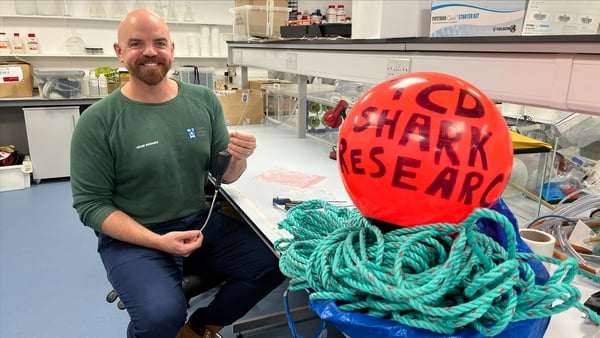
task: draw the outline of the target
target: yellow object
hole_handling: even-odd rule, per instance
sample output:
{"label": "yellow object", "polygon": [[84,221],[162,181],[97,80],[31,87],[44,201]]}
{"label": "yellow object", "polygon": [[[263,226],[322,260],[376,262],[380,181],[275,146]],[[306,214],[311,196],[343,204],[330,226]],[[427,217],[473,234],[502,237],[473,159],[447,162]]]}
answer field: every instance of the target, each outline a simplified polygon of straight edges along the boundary
{"label": "yellow object", "polygon": [[517,150],[520,149],[543,148],[552,149],[551,145],[545,142],[541,141],[519,134],[512,131],[510,132],[513,146],[513,149]]}

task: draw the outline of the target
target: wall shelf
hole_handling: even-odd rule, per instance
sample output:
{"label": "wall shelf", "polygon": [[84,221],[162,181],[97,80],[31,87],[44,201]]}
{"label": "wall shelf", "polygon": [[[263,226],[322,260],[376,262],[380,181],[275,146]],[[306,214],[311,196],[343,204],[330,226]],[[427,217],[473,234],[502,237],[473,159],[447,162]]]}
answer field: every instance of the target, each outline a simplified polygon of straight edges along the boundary
{"label": "wall shelf", "polygon": [[[33,20],[37,21],[40,20],[67,21],[85,21],[87,22],[92,21],[113,23],[118,23],[121,18],[100,17],[85,17],[63,16],[55,16],[33,15],[1,15],[0,19]],[[186,21],[171,21],[167,20],[166,22],[172,27],[175,27],[179,25],[186,26],[196,26],[200,25],[217,26],[231,26],[231,23],[207,22],[194,21],[190,22]]]}
{"label": "wall shelf", "polygon": [[[92,59],[96,58],[101,59],[108,58],[112,60],[116,60],[116,56],[112,50],[107,54],[98,55],[76,54],[14,54],[4,55],[0,56],[1,57],[16,57],[24,59],[38,60],[45,59],[62,59],[67,58],[74,59],[78,58],[85,59]],[[186,59],[224,60],[228,57],[226,56],[200,56],[178,55],[176,54],[175,56],[177,60]]]}

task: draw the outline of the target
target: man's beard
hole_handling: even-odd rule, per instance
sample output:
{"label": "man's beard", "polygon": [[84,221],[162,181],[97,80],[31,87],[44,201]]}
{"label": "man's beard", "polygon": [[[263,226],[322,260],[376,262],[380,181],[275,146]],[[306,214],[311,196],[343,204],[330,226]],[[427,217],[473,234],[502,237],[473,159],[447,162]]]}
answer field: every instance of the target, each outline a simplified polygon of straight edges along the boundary
{"label": "man's beard", "polygon": [[[144,83],[148,85],[155,85],[161,82],[166,76],[172,65],[171,60],[164,60],[160,58],[146,58],[140,62],[136,62],[129,70],[131,75],[139,79]],[[144,64],[148,63],[156,63],[159,67],[154,68],[150,69],[145,69]]]}

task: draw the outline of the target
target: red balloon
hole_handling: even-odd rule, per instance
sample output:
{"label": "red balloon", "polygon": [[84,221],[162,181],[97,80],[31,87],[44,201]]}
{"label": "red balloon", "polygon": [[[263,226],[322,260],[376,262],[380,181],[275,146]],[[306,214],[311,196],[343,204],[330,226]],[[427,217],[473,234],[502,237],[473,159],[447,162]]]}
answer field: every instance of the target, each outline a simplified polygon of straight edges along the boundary
{"label": "red balloon", "polygon": [[512,142],[507,124],[493,102],[481,91],[466,81],[447,74],[428,72],[402,74],[376,86],[362,96],[349,112],[340,130],[337,148],[338,166],[346,189],[358,210],[367,218],[403,227],[410,227],[434,223],[461,223],[475,208],[489,207],[499,198],[509,179],[513,162]]}

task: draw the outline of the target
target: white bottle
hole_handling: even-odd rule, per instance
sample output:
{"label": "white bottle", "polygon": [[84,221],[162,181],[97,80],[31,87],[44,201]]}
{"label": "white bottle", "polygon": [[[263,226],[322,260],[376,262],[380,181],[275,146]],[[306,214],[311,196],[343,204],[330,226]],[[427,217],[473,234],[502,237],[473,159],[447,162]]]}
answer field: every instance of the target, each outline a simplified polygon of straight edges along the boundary
{"label": "white bottle", "polygon": [[12,46],[11,50],[12,54],[24,54],[25,52],[24,48],[23,47],[23,41],[21,38],[19,33],[15,33],[14,32],[11,46]]}
{"label": "white bottle", "polygon": [[89,96],[92,97],[98,97],[99,95],[99,89],[98,82],[98,78],[95,76],[94,71],[90,71],[89,80]]}
{"label": "white bottle", "polygon": [[35,33],[28,33],[27,44],[27,49],[29,54],[39,54],[39,46],[38,41],[36,37]]}
{"label": "white bottle", "polygon": [[99,96],[103,97],[108,95],[107,80],[107,79],[104,74],[101,73],[98,77],[97,82],[98,80],[98,84]]}
{"label": "white bottle", "polygon": [[85,73],[82,79],[81,86],[81,95],[84,97],[89,97],[90,95],[89,79],[90,77],[88,72],[85,72]]}
{"label": "white bottle", "polygon": [[326,19],[327,23],[335,23],[337,19],[337,12],[335,6],[335,5],[330,4],[329,6],[328,4],[328,8],[326,11]]}
{"label": "white bottle", "polygon": [[11,53],[11,48],[9,39],[7,37],[5,32],[0,32],[0,55],[7,55]]}
{"label": "white bottle", "polygon": [[32,173],[33,171],[32,167],[32,163],[29,155],[25,155],[23,160],[22,163],[21,171],[24,173]]}
{"label": "white bottle", "polygon": [[338,4],[336,14],[336,22],[339,23],[343,23],[346,21],[345,14],[345,8],[343,4]]}

